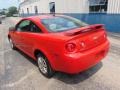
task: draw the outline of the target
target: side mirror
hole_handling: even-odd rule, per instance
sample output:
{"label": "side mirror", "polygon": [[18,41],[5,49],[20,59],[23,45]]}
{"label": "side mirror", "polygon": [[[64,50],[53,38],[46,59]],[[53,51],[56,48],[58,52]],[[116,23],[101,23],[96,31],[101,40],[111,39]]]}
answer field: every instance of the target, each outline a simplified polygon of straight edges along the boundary
{"label": "side mirror", "polygon": [[9,31],[15,31],[15,27],[11,27],[10,26]]}

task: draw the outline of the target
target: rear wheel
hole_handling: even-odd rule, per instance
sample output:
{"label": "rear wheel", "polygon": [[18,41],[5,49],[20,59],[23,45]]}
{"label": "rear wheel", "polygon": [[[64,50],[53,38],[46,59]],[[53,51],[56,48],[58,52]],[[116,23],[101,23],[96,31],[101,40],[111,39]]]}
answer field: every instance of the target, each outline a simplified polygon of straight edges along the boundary
{"label": "rear wheel", "polygon": [[54,72],[54,71],[51,67],[47,59],[44,55],[39,54],[38,53],[37,58],[38,67],[41,73],[45,76],[49,78],[53,76]]}
{"label": "rear wheel", "polygon": [[9,38],[9,42],[12,49],[15,50],[16,49],[15,45],[14,45],[12,40],[10,39],[12,38]]}

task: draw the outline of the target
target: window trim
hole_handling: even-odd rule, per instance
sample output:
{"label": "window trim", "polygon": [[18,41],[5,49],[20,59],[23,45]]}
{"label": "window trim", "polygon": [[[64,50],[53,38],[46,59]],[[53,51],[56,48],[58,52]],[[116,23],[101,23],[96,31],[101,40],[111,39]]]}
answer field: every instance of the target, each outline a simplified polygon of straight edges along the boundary
{"label": "window trim", "polygon": [[21,22],[26,21],[28,21],[32,22],[30,21],[32,20],[25,19],[21,20],[15,27],[15,30],[19,32],[27,32],[25,31],[19,31],[17,30],[18,26],[18,24],[19,26]]}
{"label": "window trim", "polygon": [[[40,26],[36,25],[33,21],[26,19],[24,19],[22,20],[15,26],[15,30],[18,32],[25,32],[38,33],[43,33],[42,29],[38,27]],[[28,21],[26,20],[30,21],[30,25],[32,22],[40,31],[41,32],[37,32],[25,31],[19,31],[17,30],[18,26],[18,24],[19,26],[21,22],[26,21]]]}
{"label": "window trim", "polygon": [[41,28],[38,27],[35,23],[31,21],[30,24],[32,23],[33,24],[39,29],[39,32],[30,32],[33,33],[43,33],[43,30],[42,32]]}

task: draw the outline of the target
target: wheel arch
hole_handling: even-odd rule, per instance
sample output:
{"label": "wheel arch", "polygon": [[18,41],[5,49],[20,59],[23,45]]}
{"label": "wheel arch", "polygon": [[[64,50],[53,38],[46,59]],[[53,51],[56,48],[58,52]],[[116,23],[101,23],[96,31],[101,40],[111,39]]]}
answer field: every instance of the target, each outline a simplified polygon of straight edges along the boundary
{"label": "wheel arch", "polygon": [[47,57],[44,53],[42,53],[44,52],[39,49],[35,49],[34,52],[34,56],[37,60],[37,55],[40,54]]}
{"label": "wheel arch", "polygon": [[40,54],[46,57],[49,63],[53,70],[55,69],[54,65],[51,63],[53,63],[51,59],[50,61],[50,58],[47,53],[46,54],[43,50],[37,49],[35,49],[34,52],[34,56],[37,61],[37,55]]}
{"label": "wheel arch", "polygon": [[11,38],[9,34],[8,37],[9,40]]}

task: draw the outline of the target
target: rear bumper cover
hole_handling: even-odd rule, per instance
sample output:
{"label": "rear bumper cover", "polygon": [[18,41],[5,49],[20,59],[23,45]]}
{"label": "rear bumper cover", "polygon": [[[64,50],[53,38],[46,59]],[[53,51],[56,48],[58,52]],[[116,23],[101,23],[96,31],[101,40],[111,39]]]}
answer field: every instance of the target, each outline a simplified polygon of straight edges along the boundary
{"label": "rear bumper cover", "polygon": [[107,54],[109,50],[109,41],[106,41],[106,42],[101,45],[100,45],[97,47],[92,49],[85,52],[80,53],[68,54],[63,56],[61,62],[62,63],[60,71],[72,74],[75,74],[85,70],[95,65],[101,61]]}

